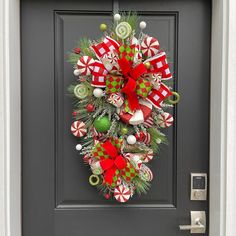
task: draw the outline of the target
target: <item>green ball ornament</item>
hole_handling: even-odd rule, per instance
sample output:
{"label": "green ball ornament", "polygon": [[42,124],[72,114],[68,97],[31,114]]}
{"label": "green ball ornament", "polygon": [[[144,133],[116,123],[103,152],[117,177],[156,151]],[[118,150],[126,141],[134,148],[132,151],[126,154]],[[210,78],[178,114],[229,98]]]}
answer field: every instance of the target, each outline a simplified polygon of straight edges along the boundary
{"label": "green ball ornament", "polygon": [[100,25],[100,30],[102,31],[106,31],[107,29],[107,25],[103,23],[101,24]]}
{"label": "green ball ornament", "polygon": [[99,117],[95,119],[94,124],[95,129],[99,132],[105,133],[106,132],[110,129],[111,125],[111,123],[108,117],[106,116],[102,117],[101,118]]}
{"label": "green ball ornament", "polygon": [[146,69],[150,69],[151,65],[150,62],[148,62],[144,63],[144,64],[146,68]]}
{"label": "green ball ornament", "polygon": [[126,127],[122,127],[121,130],[121,134],[124,135],[128,133],[128,128]]}

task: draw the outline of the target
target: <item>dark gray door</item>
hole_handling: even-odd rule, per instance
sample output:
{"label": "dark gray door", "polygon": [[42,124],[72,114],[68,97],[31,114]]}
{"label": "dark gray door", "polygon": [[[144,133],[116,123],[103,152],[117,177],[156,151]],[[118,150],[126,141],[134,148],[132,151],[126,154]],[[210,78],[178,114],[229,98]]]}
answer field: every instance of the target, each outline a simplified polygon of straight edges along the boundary
{"label": "dark gray door", "polygon": [[[23,236],[91,236],[95,235],[104,236],[134,235],[138,236],[149,235],[171,236],[178,235],[190,235],[190,231],[180,232],[177,225],[190,223],[190,210],[199,210],[208,211],[208,201],[190,201],[190,172],[201,172],[208,173],[209,85],[211,5],[210,1],[202,0],[164,0],[154,1],[150,0],[120,1],[114,3],[110,0],[59,0],[21,0],[22,73],[22,125],[23,151],[22,155],[23,177]],[[157,37],[172,61],[171,68],[175,76],[175,87],[181,95],[181,101],[178,106],[173,112],[175,116],[175,125],[168,130],[169,146],[163,146],[159,155],[159,159],[152,162],[152,167],[155,177],[152,183],[152,187],[146,196],[136,197],[127,204],[122,205],[104,200],[87,181],[90,171],[83,163],[82,159],[75,150],[76,139],[70,134],[69,129],[71,122],[72,100],[66,96],[66,88],[74,79],[72,67],[66,61],[67,52],[74,46],[80,37],[85,36],[96,38],[100,35],[99,28],[99,23],[111,21],[114,7],[122,11],[136,10],[148,24],[146,32]]]}

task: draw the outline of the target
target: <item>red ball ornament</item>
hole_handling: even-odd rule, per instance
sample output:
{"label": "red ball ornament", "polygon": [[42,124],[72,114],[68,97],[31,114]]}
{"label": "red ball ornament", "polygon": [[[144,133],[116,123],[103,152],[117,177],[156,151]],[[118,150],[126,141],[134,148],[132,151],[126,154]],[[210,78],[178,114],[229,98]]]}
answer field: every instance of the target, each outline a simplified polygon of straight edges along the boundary
{"label": "red ball ornament", "polygon": [[72,116],[76,116],[77,114],[76,110],[75,112],[74,110],[72,113]]}
{"label": "red ball ornament", "polygon": [[86,110],[89,112],[93,112],[94,110],[94,105],[90,104],[89,103],[86,107]]}
{"label": "red ball ornament", "polygon": [[110,197],[110,193],[109,195],[108,193],[103,196],[107,199],[111,198]]}
{"label": "red ball ornament", "polygon": [[80,54],[81,50],[80,48],[74,48],[74,53],[76,54]]}

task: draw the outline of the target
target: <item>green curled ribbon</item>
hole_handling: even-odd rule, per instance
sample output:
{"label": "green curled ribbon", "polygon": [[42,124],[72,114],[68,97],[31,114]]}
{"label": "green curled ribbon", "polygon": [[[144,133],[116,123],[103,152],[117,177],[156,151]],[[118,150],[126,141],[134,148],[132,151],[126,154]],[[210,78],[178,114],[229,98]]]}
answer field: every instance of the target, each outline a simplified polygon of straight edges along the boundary
{"label": "green curled ribbon", "polygon": [[99,184],[100,178],[99,179],[98,175],[93,174],[91,175],[90,175],[89,179],[89,183],[93,186],[95,186]]}
{"label": "green curled ribbon", "polygon": [[176,92],[172,92],[172,95],[176,98],[174,100],[170,98],[172,97],[168,97],[168,102],[171,104],[177,104],[178,103],[180,99],[180,95]]}

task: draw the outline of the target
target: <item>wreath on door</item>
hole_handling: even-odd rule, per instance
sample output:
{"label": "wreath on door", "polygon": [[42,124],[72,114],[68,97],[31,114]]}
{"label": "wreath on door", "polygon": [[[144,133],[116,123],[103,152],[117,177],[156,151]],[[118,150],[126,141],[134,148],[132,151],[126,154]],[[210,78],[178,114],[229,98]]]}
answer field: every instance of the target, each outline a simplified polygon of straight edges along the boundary
{"label": "wreath on door", "polygon": [[146,193],[150,187],[150,183],[154,177],[149,165],[153,158],[157,158],[159,146],[163,143],[167,143],[166,135],[161,131],[173,124],[173,116],[166,111],[179,101],[179,94],[173,91],[169,84],[172,77],[165,52],[161,49],[157,39],[142,32],[146,27],[146,22],[141,21],[139,25],[140,31],[137,38],[135,35],[138,22],[138,17],[136,13],[124,14],[114,14],[114,24],[109,27],[104,23],[99,26],[104,35],[98,40],[81,39],[78,47],[69,54],[69,61],[73,64],[76,81],[68,87],[69,92],[74,98],[73,121],[71,127],[71,132],[78,140],[76,148],[83,157],[84,162],[89,166],[92,172],[88,180],[92,186],[96,186],[106,199],[114,198],[119,202],[126,202],[136,193]]}

